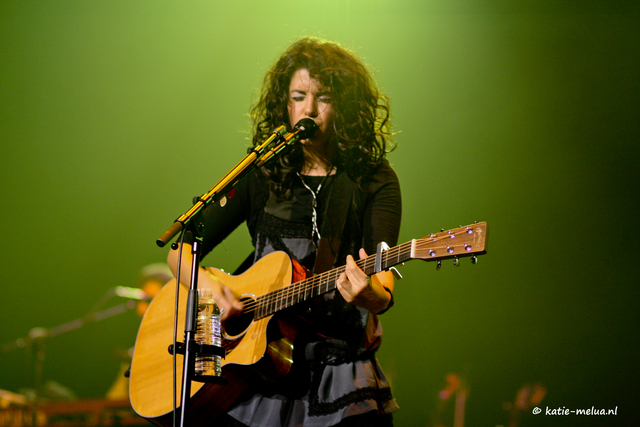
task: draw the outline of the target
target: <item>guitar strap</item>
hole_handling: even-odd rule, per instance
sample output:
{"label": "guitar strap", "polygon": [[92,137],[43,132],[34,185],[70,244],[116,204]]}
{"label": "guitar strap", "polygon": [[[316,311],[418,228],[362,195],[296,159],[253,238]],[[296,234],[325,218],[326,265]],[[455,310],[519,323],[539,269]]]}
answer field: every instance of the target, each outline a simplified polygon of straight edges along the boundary
{"label": "guitar strap", "polygon": [[336,263],[341,243],[341,239],[346,221],[357,185],[355,182],[350,179],[346,173],[342,172],[337,174],[332,185],[329,188],[329,193],[324,211],[321,238],[318,245],[313,273],[318,274],[332,269]]}

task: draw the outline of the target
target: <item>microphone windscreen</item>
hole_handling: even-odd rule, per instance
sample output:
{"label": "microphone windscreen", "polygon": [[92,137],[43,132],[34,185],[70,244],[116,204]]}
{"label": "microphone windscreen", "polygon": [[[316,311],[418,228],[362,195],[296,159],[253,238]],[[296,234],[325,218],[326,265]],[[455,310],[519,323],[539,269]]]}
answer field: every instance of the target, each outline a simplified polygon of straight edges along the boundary
{"label": "microphone windscreen", "polygon": [[299,134],[301,139],[306,139],[312,137],[315,133],[317,129],[317,125],[316,125],[315,121],[309,118],[303,118],[293,127],[297,130],[302,130]]}

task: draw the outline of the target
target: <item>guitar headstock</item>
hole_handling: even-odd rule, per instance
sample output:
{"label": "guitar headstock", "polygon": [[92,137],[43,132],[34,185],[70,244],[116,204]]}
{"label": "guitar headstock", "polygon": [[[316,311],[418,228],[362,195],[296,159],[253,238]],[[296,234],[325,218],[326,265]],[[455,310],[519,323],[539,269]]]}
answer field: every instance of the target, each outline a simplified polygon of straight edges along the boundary
{"label": "guitar headstock", "polygon": [[473,256],[475,261],[476,256],[486,253],[486,247],[487,225],[486,221],[470,225],[433,234],[420,239],[416,239],[412,240],[411,251],[411,258],[422,259],[426,261],[433,261],[445,259],[452,259],[456,260],[461,257]]}

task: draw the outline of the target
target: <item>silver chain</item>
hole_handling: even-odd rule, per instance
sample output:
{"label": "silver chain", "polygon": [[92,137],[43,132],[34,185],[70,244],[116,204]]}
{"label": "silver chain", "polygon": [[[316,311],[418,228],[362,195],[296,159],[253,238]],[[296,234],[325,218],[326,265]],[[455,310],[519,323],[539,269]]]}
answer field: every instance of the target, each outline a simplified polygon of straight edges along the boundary
{"label": "silver chain", "polygon": [[315,240],[313,236],[317,236],[318,243],[321,238],[320,232],[318,228],[317,219],[317,198],[322,186],[329,175],[332,169],[333,168],[329,168],[329,171],[323,180],[315,191],[310,188],[299,173],[296,172],[305,188],[311,192],[313,198],[312,209],[312,241],[317,248],[316,238]]}

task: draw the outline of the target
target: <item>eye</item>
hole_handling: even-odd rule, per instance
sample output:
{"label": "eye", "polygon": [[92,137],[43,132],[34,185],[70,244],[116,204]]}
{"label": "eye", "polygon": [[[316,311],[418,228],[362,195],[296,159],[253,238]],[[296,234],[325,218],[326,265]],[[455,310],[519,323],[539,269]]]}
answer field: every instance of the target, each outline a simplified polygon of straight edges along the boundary
{"label": "eye", "polygon": [[299,102],[304,101],[305,97],[303,96],[292,96],[291,99],[297,102]]}
{"label": "eye", "polygon": [[328,96],[322,96],[320,97],[319,98],[319,102],[326,103],[326,104],[330,104],[332,102],[332,98]]}

